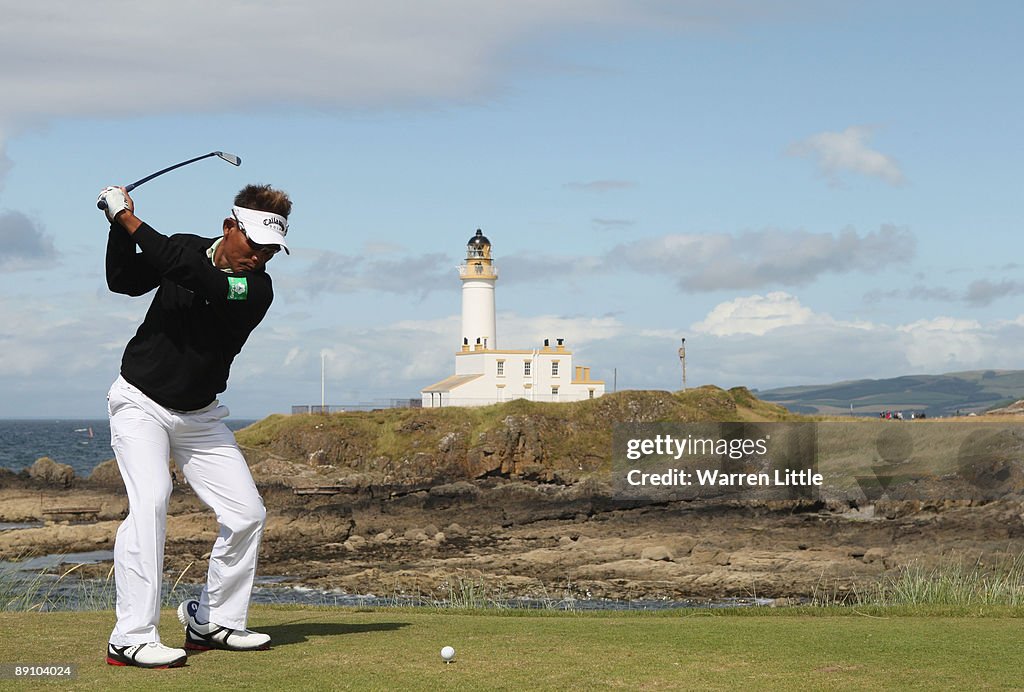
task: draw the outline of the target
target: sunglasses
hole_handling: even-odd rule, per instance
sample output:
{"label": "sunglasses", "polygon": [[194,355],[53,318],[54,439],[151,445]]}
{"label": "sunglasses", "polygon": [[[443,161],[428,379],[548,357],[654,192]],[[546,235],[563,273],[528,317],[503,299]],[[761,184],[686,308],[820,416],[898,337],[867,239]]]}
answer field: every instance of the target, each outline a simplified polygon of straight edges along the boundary
{"label": "sunglasses", "polygon": [[274,255],[281,251],[281,246],[277,244],[260,244],[255,242],[248,236],[242,223],[237,217],[233,215],[237,226],[241,232],[252,252],[258,254],[269,257]]}

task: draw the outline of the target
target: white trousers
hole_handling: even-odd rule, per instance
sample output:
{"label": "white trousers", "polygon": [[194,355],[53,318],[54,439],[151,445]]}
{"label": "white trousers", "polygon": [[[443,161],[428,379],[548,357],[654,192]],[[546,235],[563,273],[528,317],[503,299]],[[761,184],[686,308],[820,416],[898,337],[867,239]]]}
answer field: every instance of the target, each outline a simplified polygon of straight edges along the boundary
{"label": "white trousers", "polygon": [[200,598],[198,619],[234,629],[245,629],[266,512],[245,461],[231,432],[223,422],[229,410],[216,401],[204,409],[182,413],[164,408],[119,376],[109,391],[108,398],[112,448],[129,498],[129,513],[117,532],[114,550],[117,622],[109,641],[120,646],[159,641],[158,628],[160,615],[167,509],[172,487],[168,459],[173,458],[197,496],[214,511],[221,529],[211,552],[207,581]]}

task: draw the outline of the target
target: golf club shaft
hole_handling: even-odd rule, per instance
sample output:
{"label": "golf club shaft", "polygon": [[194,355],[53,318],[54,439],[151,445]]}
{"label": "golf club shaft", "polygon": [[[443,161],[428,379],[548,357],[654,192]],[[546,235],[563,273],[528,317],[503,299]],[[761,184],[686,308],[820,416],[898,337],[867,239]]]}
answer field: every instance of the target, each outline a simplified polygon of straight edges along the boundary
{"label": "golf club shaft", "polygon": [[[155,178],[168,172],[203,159],[215,156],[221,156],[223,152],[214,151],[170,166],[125,186],[125,191],[130,192],[137,187]],[[98,209],[105,209],[105,203],[101,199],[97,204]]]}
{"label": "golf club shaft", "polygon": [[126,186],[125,190],[129,192],[140,185],[154,178],[178,168],[215,155],[218,152],[211,152],[168,167],[143,178]]}

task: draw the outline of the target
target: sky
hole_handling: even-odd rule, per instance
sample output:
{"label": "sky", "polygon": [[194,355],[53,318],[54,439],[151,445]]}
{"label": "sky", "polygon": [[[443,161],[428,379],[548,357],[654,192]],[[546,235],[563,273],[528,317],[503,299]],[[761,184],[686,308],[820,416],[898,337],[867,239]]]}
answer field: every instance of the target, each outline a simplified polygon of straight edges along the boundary
{"label": "sky", "polygon": [[686,338],[688,386],[768,388],[925,373],[1024,368],[1024,92],[1018,84],[1024,61],[1024,4],[1017,2],[742,0],[443,0],[419,2],[331,0],[15,2],[0,2],[0,417],[104,417],[106,392],[150,299],[110,294],[102,271],[107,224],[94,199],[106,184],[126,184],[166,166],[217,149],[242,156],[239,169],[211,158],[153,180],[133,192],[137,214],[163,233],[218,235],[235,192],[247,183],[270,183],[291,193],[290,256],[277,255],[267,266],[275,285],[275,304],[235,361],[223,401],[237,418],[257,418],[321,400],[321,373],[329,405],[419,397],[420,389],[453,373],[460,329],[460,262],[477,227],[489,237],[500,274],[496,289],[498,348],[525,349],[559,337],[608,389],[680,389],[682,373],[676,349]]}

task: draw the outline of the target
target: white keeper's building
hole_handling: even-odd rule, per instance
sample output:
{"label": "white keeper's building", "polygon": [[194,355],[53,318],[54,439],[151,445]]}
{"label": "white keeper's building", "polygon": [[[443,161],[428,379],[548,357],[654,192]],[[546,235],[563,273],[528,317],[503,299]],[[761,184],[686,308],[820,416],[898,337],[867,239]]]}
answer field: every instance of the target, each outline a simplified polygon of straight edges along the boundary
{"label": "white keeper's building", "polygon": [[478,230],[468,243],[465,263],[458,268],[462,284],[462,347],[455,355],[455,374],[421,390],[422,405],[426,407],[486,405],[521,398],[536,401],[565,402],[600,397],[605,391],[604,381],[591,379],[589,367],[574,365],[572,352],[568,350],[562,338],[548,339],[538,348],[523,350],[499,350],[496,337],[495,290],[498,272],[493,263],[490,241]]}

